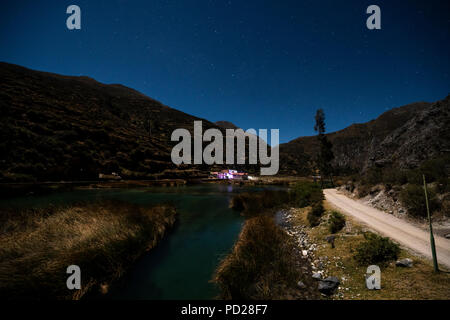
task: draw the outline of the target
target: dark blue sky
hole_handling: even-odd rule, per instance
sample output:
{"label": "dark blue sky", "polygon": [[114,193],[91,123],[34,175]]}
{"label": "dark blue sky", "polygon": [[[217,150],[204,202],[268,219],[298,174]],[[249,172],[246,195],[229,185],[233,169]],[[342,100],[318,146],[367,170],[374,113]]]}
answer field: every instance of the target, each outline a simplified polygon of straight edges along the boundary
{"label": "dark blue sky", "polygon": [[[0,60],[40,70],[70,75],[86,75],[105,83],[119,83],[136,89],[172,107],[212,121],[228,120],[243,128],[279,128],[281,143],[300,136],[313,134],[313,119],[316,109],[324,108],[327,118],[327,131],[339,130],[353,123],[371,120],[388,109],[417,101],[434,101],[444,98],[450,91],[449,1],[407,1],[403,0],[341,1],[298,0],[292,1],[197,1],[193,0],[163,1],[154,0],[136,1],[50,1],[23,0],[1,2],[0,25]],[[72,4],[80,5],[82,13],[82,30],[70,32],[66,27],[66,7]],[[382,14],[382,30],[371,31],[366,28],[366,8],[372,4],[380,5]]]}

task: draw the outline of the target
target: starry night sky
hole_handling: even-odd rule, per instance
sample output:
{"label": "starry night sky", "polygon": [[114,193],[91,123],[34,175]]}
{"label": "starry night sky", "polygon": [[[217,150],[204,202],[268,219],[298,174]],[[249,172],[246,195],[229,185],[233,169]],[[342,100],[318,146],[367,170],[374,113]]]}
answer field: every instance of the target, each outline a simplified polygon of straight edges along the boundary
{"label": "starry night sky", "polygon": [[[316,109],[323,108],[327,117],[327,132],[338,130],[351,124],[371,120],[388,109],[417,101],[436,101],[450,94],[450,28],[450,1],[359,0],[258,1],[198,1],[194,0],[162,1],[156,0],[134,1],[66,1],[8,0],[1,2],[0,25],[0,60],[35,69],[69,75],[86,75],[105,83],[119,83],[133,88],[176,109],[213,121],[228,120],[243,128],[280,128],[280,142],[286,142],[299,136],[313,135],[313,120]],[[66,28],[66,8],[72,4],[80,5],[82,13],[81,30],[72,32]],[[382,15],[382,30],[367,30],[366,25],[366,8],[372,4],[380,5]]]}

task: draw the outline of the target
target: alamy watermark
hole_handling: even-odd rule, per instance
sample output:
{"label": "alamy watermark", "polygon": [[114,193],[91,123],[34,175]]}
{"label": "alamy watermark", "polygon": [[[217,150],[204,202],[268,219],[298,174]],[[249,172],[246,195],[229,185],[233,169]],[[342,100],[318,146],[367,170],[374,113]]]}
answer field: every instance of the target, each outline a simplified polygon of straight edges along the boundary
{"label": "alamy watermark", "polygon": [[67,267],[66,273],[71,275],[67,278],[66,285],[69,290],[75,290],[73,289],[80,290],[81,288],[81,270],[79,266],[77,265],[71,265]]}
{"label": "alamy watermark", "polygon": [[375,5],[371,5],[367,8],[366,12],[367,14],[371,14],[368,18],[366,22],[366,25],[369,30],[380,30],[381,28],[381,10],[379,6]]}
{"label": "alamy watermark", "polygon": [[[66,19],[66,25],[69,30],[81,30],[81,8],[77,5],[71,5],[66,8],[66,13],[71,15]],[[366,25],[369,30],[381,30],[381,8],[377,5],[371,5],[366,9],[366,13],[370,15],[366,21]]]}
{"label": "alamy watermark", "polygon": [[81,10],[79,6],[77,5],[71,5],[67,7],[66,13],[71,15],[67,18],[66,23],[66,25],[69,30],[80,30],[81,28]]}
{"label": "alamy watermark", "polygon": [[[246,164],[246,159],[248,159],[248,164],[258,164],[258,159],[260,164],[269,166],[260,168],[260,175],[274,175],[278,173],[279,167],[279,129],[270,129],[271,143],[270,157],[268,153],[267,137],[268,129],[259,129],[258,135],[255,129],[249,129],[244,132],[242,129],[226,129],[225,144],[225,163],[230,165],[237,164]],[[192,161],[192,140],[191,133],[186,129],[181,128],[174,130],[171,136],[171,141],[178,141],[179,143],[173,147],[171,154],[172,162],[177,165],[182,164],[224,164],[224,138],[222,133],[219,129],[213,128],[207,129],[203,134],[202,121],[194,121],[193,162]],[[246,139],[248,142],[248,157],[246,157]],[[211,142],[206,146],[203,151],[203,142]],[[235,141],[237,141],[237,148],[235,148]]]}
{"label": "alamy watermark", "polygon": [[379,266],[375,265],[372,265],[367,268],[366,277],[366,285],[369,290],[380,290],[381,288],[381,271]]}

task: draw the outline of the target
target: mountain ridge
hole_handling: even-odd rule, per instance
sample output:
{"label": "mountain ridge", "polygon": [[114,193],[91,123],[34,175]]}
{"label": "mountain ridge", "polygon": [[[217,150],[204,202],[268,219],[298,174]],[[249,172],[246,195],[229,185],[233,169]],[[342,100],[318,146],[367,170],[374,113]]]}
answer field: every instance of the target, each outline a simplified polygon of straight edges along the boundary
{"label": "mountain ridge", "polygon": [[[33,70],[16,65],[0,62],[0,106],[2,126],[0,132],[3,138],[0,144],[0,182],[97,179],[99,173],[119,172],[126,179],[154,179],[180,176],[174,171],[195,169],[205,172],[228,166],[186,165],[177,166],[172,163],[170,155],[172,147],[177,143],[170,141],[171,133],[178,128],[187,128],[192,134],[194,121],[202,120],[203,129],[216,128],[224,134],[226,129],[238,127],[228,121],[210,122],[170,107],[135,90],[119,84],[104,84],[86,76],[77,77]],[[341,130],[327,134],[332,143],[335,156],[334,165],[339,173],[364,171],[373,166],[415,167],[422,161],[450,150],[450,95],[444,99],[433,103],[417,102],[388,110],[375,119],[365,123],[353,124]],[[314,159],[318,151],[318,143],[315,136],[297,138],[279,145],[280,159],[280,173],[286,175],[309,175],[315,170]],[[242,169],[255,172],[253,167],[243,166]]]}
{"label": "mountain ridge", "polygon": [[[194,121],[202,120],[204,130],[211,128],[222,129],[211,122],[169,107],[133,89],[120,85],[106,85],[88,77],[64,76],[52,73],[37,71],[16,65],[0,62],[0,75],[2,79],[0,86],[0,105],[2,126],[0,130],[2,137],[9,137],[0,143],[0,181],[80,180],[97,178],[99,173],[120,172],[122,176],[129,178],[153,178],[162,172],[178,169],[189,169],[196,166],[182,165],[177,167],[172,163],[170,155],[171,149],[176,143],[170,141],[171,133],[178,128],[185,128],[192,132]],[[167,177],[171,174],[167,173],[156,177]]]}
{"label": "mountain ridge", "polygon": [[[444,99],[433,103],[423,102],[418,102],[391,109],[383,113],[375,119],[365,123],[353,124],[341,130],[326,134],[332,143],[335,156],[333,164],[340,172],[364,171],[373,166],[392,166],[402,168],[415,168],[423,161],[437,156],[449,149],[450,131],[450,95]],[[315,135],[306,137],[300,137],[280,145],[280,156],[281,172],[287,174],[296,174],[300,172],[307,174],[312,172],[314,168],[314,156],[318,153],[319,145]],[[430,139],[433,143],[428,147],[426,139]]]}

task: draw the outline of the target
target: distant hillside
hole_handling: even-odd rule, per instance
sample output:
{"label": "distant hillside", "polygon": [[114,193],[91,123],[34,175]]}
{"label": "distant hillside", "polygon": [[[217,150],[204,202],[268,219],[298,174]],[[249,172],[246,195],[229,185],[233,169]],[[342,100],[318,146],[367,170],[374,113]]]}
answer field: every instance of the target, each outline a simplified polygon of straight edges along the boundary
{"label": "distant hillside", "polygon": [[[171,161],[170,154],[174,143],[170,141],[171,132],[178,128],[186,128],[192,132],[194,120],[202,120],[204,129],[217,128],[224,133],[227,128],[237,128],[232,123],[225,121],[214,123],[187,114],[164,105],[134,90],[121,85],[106,85],[87,77],[74,77],[36,71],[6,63],[0,63],[0,117],[1,121],[0,162],[0,182],[33,181],[86,180],[96,179],[99,173],[116,172],[125,178],[144,179],[190,177],[226,166],[184,165],[177,167]],[[435,103],[416,103],[388,111],[375,120],[362,124],[355,124],[345,129],[328,135],[334,145],[335,165],[341,169],[350,170],[363,170],[374,165],[384,166],[415,167],[423,160],[450,151],[450,116],[449,97]],[[280,174],[310,174],[318,147],[316,137],[302,137],[280,146]],[[257,166],[234,166],[250,172],[259,171]]]}
{"label": "distant hillside", "polygon": [[[87,77],[72,77],[30,70],[16,65],[0,63],[0,102],[1,132],[2,140],[0,144],[0,181],[67,180],[84,180],[97,178],[99,173],[117,172],[126,178],[150,178],[165,171],[165,177],[170,175],[170,170],[175,168],[170,159],[170,152],[174,143],[170,142],[171,132],[177,128],[188,128],[192,133],[194,120],[203,120],[203,128],[221,128],[208,121],[197,118],[166,106],[132,89],[119,85],[105,85]],[[188,165],[178,169],[189,169]]]}
{"label": "distant hillside", "polygon": [[[329,139],[333,144],[333,149],[335,156],[334,165],[342,170],[353,171],[361,171],[375,165],[380,166],[390,166],[402,168],[415,168],[424,160],[441,155],[450,151],[450,96],[443,100],[433,103],[420,102],[393,109],[384,113],[376,119],[363,124],[354,124],[340,131],[328,134]],[[280,145],[280,158],[281,172],[285,174],[309,174],[314,165],[313,161],[318,151],[318,143],[316,137],[301,137],[290,142]]]}
{"label": "distant hillside", "polygon": [[220,127],[226,129],[237,129],[239,128],[232,123],[228,121],[216,121],[215,124]]}

